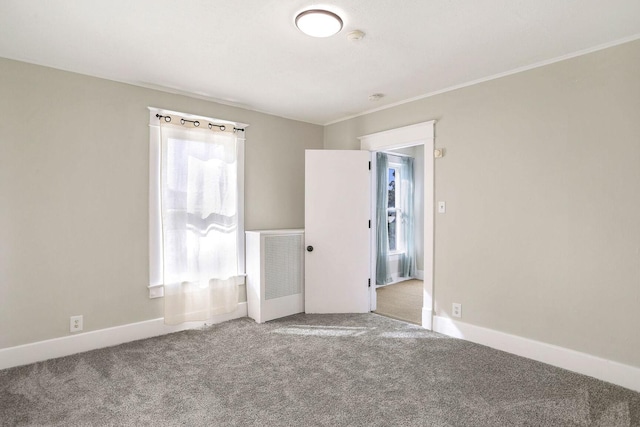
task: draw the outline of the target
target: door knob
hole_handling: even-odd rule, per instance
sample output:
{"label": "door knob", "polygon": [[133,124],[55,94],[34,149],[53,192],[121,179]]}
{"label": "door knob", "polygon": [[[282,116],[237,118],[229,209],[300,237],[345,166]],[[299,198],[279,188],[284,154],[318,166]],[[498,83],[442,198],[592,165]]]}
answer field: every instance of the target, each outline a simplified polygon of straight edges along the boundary
{"label": "door knob", "polygon": [[307,246],[306,250],[309,252],[312,252],[314,248],[312,247],[314,246]]}

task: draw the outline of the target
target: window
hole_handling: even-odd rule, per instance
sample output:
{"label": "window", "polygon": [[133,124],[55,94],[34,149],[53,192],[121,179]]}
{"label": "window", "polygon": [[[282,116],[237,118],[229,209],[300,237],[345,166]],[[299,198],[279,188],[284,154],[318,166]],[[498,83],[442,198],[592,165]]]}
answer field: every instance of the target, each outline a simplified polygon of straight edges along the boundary
{"label": "window", "polygon": [[387,215],[387,221],[389,245],[389,249],[390,253],[398,253],[403,251],[402,239],[400,237],[402,234],[401,226],[402,228],[402,212],[400,208],[401,192],[401,165],[390,162],[388,170],[388,192]]}
{"label": "window", "polygon": [[242,283],[244,270],[244,232],[243,228],[244,198],[244,124],[230,122],[150,108],[150,298],[165,296],[165,320],[168,324],[169,302],[174,299],[177,305],[184,306],[187,300],[199,301],[188,308],[188,314],[173,312],[171,323],[203,319],[190,318],[191,313],[209,318],[212,314],[220,314],[237,305],[237,284]]}

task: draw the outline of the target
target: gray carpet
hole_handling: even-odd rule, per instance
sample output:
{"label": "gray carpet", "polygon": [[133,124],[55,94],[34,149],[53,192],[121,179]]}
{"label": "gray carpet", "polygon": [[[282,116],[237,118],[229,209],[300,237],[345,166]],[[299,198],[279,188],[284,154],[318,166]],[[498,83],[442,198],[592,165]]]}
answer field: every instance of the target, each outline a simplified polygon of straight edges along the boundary
{"label": "gray carpet", "polygon": [[0,420],[2,425],[115,426],[526,426],[640,426],[640,393],[479,345],[425,331],[419,327],[372,314],[355,315],[298,315],[259,325],[248,319],[239,319],[196,331],[187,331],[6,370],[0,372]]}

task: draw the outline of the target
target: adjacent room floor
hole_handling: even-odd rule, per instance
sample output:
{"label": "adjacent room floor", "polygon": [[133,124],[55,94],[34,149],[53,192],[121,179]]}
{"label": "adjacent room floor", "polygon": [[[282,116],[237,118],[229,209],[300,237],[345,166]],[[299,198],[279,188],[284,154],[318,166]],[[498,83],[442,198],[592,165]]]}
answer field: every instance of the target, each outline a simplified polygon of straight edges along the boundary
{"label": "adjacent room floor", "polygon": [[380,287],[376,290],[377,296],[377,308],[374,312],[381,315],[419,325],[422,325],[423,284],[422,280],[413,279],[386,286]]}

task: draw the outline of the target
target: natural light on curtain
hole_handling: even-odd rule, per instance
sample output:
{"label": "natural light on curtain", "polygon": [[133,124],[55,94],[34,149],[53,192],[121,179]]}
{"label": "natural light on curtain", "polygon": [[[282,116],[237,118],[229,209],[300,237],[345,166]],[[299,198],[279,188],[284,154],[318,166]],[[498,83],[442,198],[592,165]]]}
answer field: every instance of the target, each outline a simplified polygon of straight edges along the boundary
{"label": "natural light on curtain", "polygon": [[[398,278],[408,278],[415,277],[415,269],[414,202],[414,178],[413,157],[389,155],[385,153],[377,152],[376,158],[376,285],[387,285]],[[391,262],[391,255],[399,261],[395,264]]]}
{"label": "natural light on curtain", "polygon": [[387,155],[383,153],[376,153],[376,247],[376,285],[384,285],[391,282],[389,267],[389,255],[388,218],[387,214],[388,204],[388,179],[387,172],[389,163]]}
{"label": "natural light on curtain", "polygon": [[400,186],[402,190],[400,197],[401,216],[404,252],[402,254],[400,260],[400,277],[406,278],[415,277],[416,264],[415,253],[415,247],[414,224],[415,220],[414,201],[414,159],[410,157],[400,157],[401,166],[401,181]]}
{"label": "natural light on curtain", "polygon": [[238,174],[237,142],[234,133],[177,125],[161,121],[161,178],[162,268],[165,308],[165,324],[176,324],[188,321],[208,320],[214,315],[228,313],[236,309],[238,297],[238,285],[241,281],[238,269]]}

